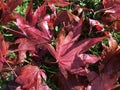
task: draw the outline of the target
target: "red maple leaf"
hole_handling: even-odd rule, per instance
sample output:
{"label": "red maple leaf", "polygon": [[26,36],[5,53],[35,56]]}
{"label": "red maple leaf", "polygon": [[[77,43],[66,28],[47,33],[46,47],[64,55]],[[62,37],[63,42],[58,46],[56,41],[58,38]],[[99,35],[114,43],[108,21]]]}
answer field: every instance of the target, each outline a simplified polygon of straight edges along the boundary
{"label": "red maple leaf", "polygon": [[46,80],[46,76],[43,70],[40,69],[36,66],[28,65],[26,66],[25,66],[21,68],[20,69],[19,75],[16,79],[16,82],[22,85],[20,86],[22,87],[18,87],[17,90],[52,90],[45,84],[44,83]]}
{"label": "red maple leaf", "polygon": [[[89,35],[91,35],[91,37],[93,33],[93,36],[104,36],[103,35],[107,36],[108,34],[107,30],[106,32],[103,25],[97,20],[90,19],[86,19],[87,22],[89,22],[90,28]],[[96,35],[94,35],[94,34],[95,34]]]}
{"label": "red maple leaf", "polygon": [[88,76],[89,79],[91,83],[92,83],[91,88],[90,90],[110,90],[116,88],[118,86],[120,86],[120,85],[114,83],[119,79],[120,75],[120,65],[119,61],[120,55],[120,50],[117,43],[110,34],[109,36],[109,47],[105,46],[104,47],[103,53],[102,55],[102,59],[101,63],[99,67],[99,72],[98,74],[94,72],[91,72]]}
{"label": "red maple leaf", "polygon": [[[24,18],[22,17],[18,14],[16,14],[16,24],[18,27],[23,33],[24,35],[25,33],[26,37],[33,41],[38,42],[36,43],[41,43],[50,42],[50,41],[52,37],[51,33],[50,35],[49,25],[48,27],[48,22],[50,19],[49,15],[42,14],[46,11],[45,10],[45,5],[40,6],[36,11],[35,11],[33,15],[32,16],[30,11],[32,11],[31,8],[29,9],[28,7],[28,12],[26,13],[26,17]],[[27,17],[29,16],[33,18],[31,18]],[[31,5],[31,2],[30,4],[29,8]],[[41,11],[43,11],[44,9],[44,12]]]}
{"label": "red maple leaf", "polygon": [[4,0],[0,0],[0,22],[1,22],[5,24],[9,21],[10,21],[14,19],[15,19],[15,17],[11,15],[13,11],[18,5],[22,3],[22,0],[8,0],[7,4],[6,2],[5,4]]}
{"label": "red maple leaf", "polygon": [[120,1],[118,0],[103,0],[102,2],[105,8],[111,7],[115,7],[120,4]]}
{"label": "red maple leaf", "polygon": [[[36,45],[39,44],[44,44],[50,42],[51,42],[51,40],[52,36],[50,35],[49,28],[46,29],[46,27],[44,27],[44,24],[46,24],[46,21],[41,22],[41,26],[43,23],[43,27],[41,27],[45,29],[43,30],[42,28],[41,31],[37,28],[33,26],[31,26],[28,24],[27,23],[23,18],[19,17],[18,19],[17,17],[17,25],[21,30],[26,37],[24,38],[22,38],[16,41],[20,43],[18,49],[19,50],[20,50],[19,54],[20,56],[19,57],[21,58],[21,54],[22,56],[22,58],[27,58],[26,57],[26,51],[30,50],[34,50]],[[21,62],[23,62],[23,60],[24,59],[20,59],[20,63]],[[24,50],[21,50],[22,49]]]}
{"label": "red maple leaf", "polygon": [[53,81],[54,80],[55,83],[56,81],[55,85],[56,83],[58,87],[60,90],[72,90],[70,89],[77,90],[85,90],[86,86],[87,86],[88,82],[86,77],[81,77],[83,76],[76,75],[66,72],[66,74],[64,75],[60,73],[62,72],[58,72],[54,77]]}
{"label": "red maple leaf", "polygon": [[66,11],[61,11],[57,13],[57,17],[55,21],[55,26],[61,25],[66,26],[71,25],[69,24],[73,24],[73,25],[80,20],[78,16],[75,15],[70,12]]}
{"label": "red maple leaf", "polygon": [[78,41],[78,39],[81,33],[82,21],[81,19],[79,22],[79,23],[70,30],[66,36],[66,34],[64,29],[61,30],[59,34],[57,39],[56,40],[56,49],[54,49],[54,47],[52,45],[48,44],[47,47],[51,54],[55,57],[57,61],[55,62],[58,62],[60,69],[64,71],[65,70],[69,71],[73,74],[86,75],[87,71],[86,65],[88,64],[92,64],[96,62],[100,59],[99,57],[92,55],[83,53],[85,52],[91,47],[98,42],[104,38],[105,37],[95,38],[91,38],[80,41]]}
{"label": "red maple leaf", "polygon": [[0,72],[1,70],[4,62],[5,62],[8,50],[8,46],[6,42],[5,42],[3,37],[1,33],[0,34]]}
{"label": "red maple leaf", "polygon": [[103,0],[102,2],[105,8],[106,9],[103,17],[102,18],[102,22],[109,25],[110,24],[114,22],[116,20],[117,20],[118,17],[120,17],[120,7],[119,9],[120,5],[120,1],[118,0]]}
{"label": "red maple leaf", "polygon": [[[25,19],[28,23],[29,24],[33,26],[34,26],[38,23],[40,22],[37,22],[41,19],[44,19],[45,15],[46,17],[46,3],[44,3],[39,7],[34,11],[36,12],[33,12],[33,0],[30,0],[30,3],[27,10],[26,11]],[[45,20],[45,21],[46,21],[47,20]]]}
{"label": "red maple leaf", "polygon": [[32,5],[32,0],[31,0],[30,4],[26,12],[26,14],[25,18],[21,16],[18,14],[14,15],[16,16],[16,24],[18,27],[22,32],[24,36],[26,36],[25,38],[21,38],[17,40],[17,44],[19,41],[19,45],[18,50],[20,50],[19,53],[20,62],[23,62],[26,57],[26,53],[29,49],[30,52],[30,50],[34,51],[35,50],[35,46],[39,44],[43,44],[51,42],[52,36],[52,35],[49,28],[50,15],[46,15],[46,8],[45,4],[41,5],[33,14]]}
{"label": "red maple leaf", "polygon": [[18,48],[19,54],[19,59],[17,63],[21,63],[24,62],[27,57],[26,56],[26,52],[29,51],[35,51],[35,43],[33,43],[29,40],[25,38],[19,38],[21,39],[17,39],[16,42],[17,43],[19,44]]}

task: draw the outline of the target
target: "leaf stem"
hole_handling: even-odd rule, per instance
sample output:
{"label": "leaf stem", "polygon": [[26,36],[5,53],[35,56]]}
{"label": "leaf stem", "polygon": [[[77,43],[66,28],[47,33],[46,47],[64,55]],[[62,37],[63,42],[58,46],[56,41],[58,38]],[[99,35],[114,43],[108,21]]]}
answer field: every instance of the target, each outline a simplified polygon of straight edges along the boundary
{"label": "leaf stem", "polygon": [[17,76],[17,75],[14,70],[10,65],[4,58],[3,61],[5,61],[5,62],[9,67],[12,71],[16,78]]}
{"label": "leaf stem", "polygon": [[52,62],[44,61],[40,61],[47,64],[51,64],[49,65],[53,64],[57,64],[59,62]]}

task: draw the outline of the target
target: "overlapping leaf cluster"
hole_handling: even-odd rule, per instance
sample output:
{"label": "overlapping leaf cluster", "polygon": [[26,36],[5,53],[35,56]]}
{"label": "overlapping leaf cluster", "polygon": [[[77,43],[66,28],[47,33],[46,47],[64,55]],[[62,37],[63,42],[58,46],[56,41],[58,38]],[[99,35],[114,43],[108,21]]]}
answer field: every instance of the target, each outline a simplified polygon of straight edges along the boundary
{"label": "overlapping leaf cluster", "polygon": [[[37,9],[33,9],[33,0],[30,0],[29,5],[26,11],[25,15],[21,15],[14,10],[14,9],[24,1],[21,0],[0,0],[0,19],[1,25],[0,30],[1,28],[0,41],[0,66],[1,76],[3,72],[4,73],[11,72],[14,78],[10,81],[5,89],[6,90],[52,90],[52,86],[46,84],[48,80],[46,76],[50,77],[46,70],[43,66],[45,65],[49,67],[54,71],[54,69],[60,69],[50,78],[52,82],[56,84],[59,90],[111,90],[116,88],[120,86],[118,81],[120,76],[120,49],[118,44],[116,40],[112,36],[111,31],[119,32],[119,18],[120,14],[119,10],[120,2],[119,0],[104,0],[99,2],[101,7],[103,7],[98,10],[82,6],[81,4],[86,1],[83,0],[79,1],[57,0],[45,0]],[[99,43],[102,45],[101,51],[101,55],[97,56],[89,52],[89,50]],[[6,33],[11,33],[16,39],[12,42],[5,40],[3,31]],[[104,39],[108,39],[108,46],[100,42]],[[100,16],[99,20],[95,20],[98,14]],[[72,7],[70,10],[66,10],[71,6]],[[65,8],[65,10],[59,9],[61,8]],[[92,13],[93,16],[88,17]],[[13,24],[14,28],[10,26]],[[50,11],[49,13],[48,8]],[[95,68],[97,69],[90,69]],[[80,3],[80,5],[77,4]]]}

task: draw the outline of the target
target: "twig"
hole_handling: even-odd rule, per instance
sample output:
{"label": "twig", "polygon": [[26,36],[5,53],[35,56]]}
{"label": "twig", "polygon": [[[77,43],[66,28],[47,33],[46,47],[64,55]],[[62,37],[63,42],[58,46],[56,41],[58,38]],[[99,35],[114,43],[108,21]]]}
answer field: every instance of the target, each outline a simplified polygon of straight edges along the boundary
{"label": "twig", "polygon": [[4,58],[3,61],[5,61],[5,62],[9,67],[12,71],[16,78],[17,76],[17,75],[14,70],[10,65]]}

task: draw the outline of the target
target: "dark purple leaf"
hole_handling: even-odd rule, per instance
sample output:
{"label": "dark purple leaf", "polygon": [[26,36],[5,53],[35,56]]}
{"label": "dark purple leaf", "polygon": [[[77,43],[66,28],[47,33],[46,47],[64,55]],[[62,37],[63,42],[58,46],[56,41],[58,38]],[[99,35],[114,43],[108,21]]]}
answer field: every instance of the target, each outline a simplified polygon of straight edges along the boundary
{"label": "dark purple leaf", "polygon": [[89,90],[109,90],[114,89],[117,85],[116,83],[120,76],[120,65],[119,61],[120,55],[120,49],[118,47],[117,43],[110,34],[109,36],[109,40],[108,38],[109,42],[109,47],[105,46],[104,47],[103,53],[102,55],[102,59],[101,63],[99,67],[99,73],[97,74],[94,72],[90,72],[90,74],[88,76],[89,80],[92,84],[91,85],[91,89]]}

